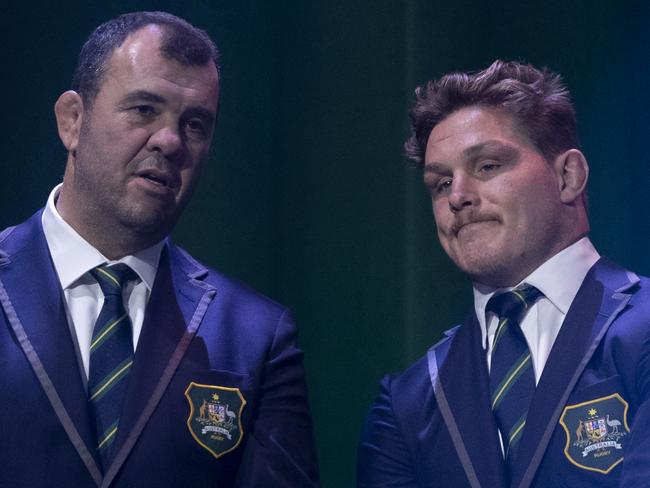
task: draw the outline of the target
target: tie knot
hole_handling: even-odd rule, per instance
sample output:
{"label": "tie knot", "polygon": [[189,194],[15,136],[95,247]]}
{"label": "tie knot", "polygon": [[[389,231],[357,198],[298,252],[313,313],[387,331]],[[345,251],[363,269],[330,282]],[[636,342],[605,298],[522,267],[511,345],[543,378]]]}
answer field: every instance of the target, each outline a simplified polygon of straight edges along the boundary
{"label": "tie knot", "polygon": [[106,265],[99,266],[90,271],[92,275],[97,281],[104,295],[121,295],[123,285],[129,281],[135,279],[135,273],[130,267],[121,263],[110,267]]}
{"label": "tie knot", "polygon": [[494,313],[501,318],[507,317],[517,321],[524,315],[529,306],[533,304],[542,294],[538,289],[530,285],[524,285],[518,288],[492,297],[488,302],[486,310]]}

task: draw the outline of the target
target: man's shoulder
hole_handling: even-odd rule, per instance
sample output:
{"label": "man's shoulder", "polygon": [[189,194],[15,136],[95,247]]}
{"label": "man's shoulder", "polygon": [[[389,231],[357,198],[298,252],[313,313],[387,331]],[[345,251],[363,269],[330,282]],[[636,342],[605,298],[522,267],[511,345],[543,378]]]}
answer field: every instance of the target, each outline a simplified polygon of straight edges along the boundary
{"label": "man's shoulder", "polygon": [[594,280],[601,282],[607,288],[616,291],[629,289],[642,282],[647,288],[650,278],[640,275],[628,269],[622,265],[605,256],[601,256],[599,260],[594,264],[585,278],[585,281]]}
{"label": "man's shoulder", "polygon": [[643,276],[631,271],[612,261],[607,258],[603,257],[594,266],[592,270],[586,279],[598,282],[603,285],[603,293],[606,295],[614,296],[630,295],[629,303],[637,304],[650,310],[650,277]]}
{"label": "man's shoulder", "polygon": [[[600,280],[605,289],[602,299],[601,311],[614,314],[616,318],[611,327],[606,338],[618,340],[635,347],[650,337],[650,278],[625,269],[609,261],[605,263],[609,268],[606,277]],[[609,302],[614,305],[608,307]]]}
{"label": "man's shoulder", "polygon": [[190,280],[195,280],[207,286],[215,291],[221,303],[230,305],[245,304],[252,311],[260,311],[273,314],[282,314],[287,313],[287,307],[266,296],[245,283],[201,262],[181,247],[169,242],[168,245],[172,269],[183,274]]}
{"label": "man's shoulder", "polygon": [[632,291],[631,301],[645,307],[650,311],[650,277],[640,275],[636,275],[638,282],[636,286]]}
{"label": "man's shoulder", "polygon": [[[428,349],[426,353],[401,372],[387,375],[383,381],[390,385],[391,389],[400,391],[417,390],[428,390],[432,388],[432,374],[436,374],[432,370],[444,362],[454,338],[463,325],[458,325],[443,332],[443,338]],[[435,366],[430,363],[435,360]]]}
{"label": "man's shoulder", "polygon": [[3,254],[13,254],[21,251],[24,246],[31,242],[39,236],[44,239],[42,232],[41,217],[43,209],[40,209],[25,221],[18,224],[5,228],[0,231],[0,252]]}

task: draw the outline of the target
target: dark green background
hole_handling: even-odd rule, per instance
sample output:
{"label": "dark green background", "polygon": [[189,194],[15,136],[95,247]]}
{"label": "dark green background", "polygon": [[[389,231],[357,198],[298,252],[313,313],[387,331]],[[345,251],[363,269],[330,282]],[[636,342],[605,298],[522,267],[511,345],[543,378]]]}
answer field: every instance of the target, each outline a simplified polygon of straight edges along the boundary
{"label": "dark green background", "polygon": [[360,429],[382,373],[403,369],[437,340],[442,330],[462,319],[470,300],[469,283],[454,270],[436,243],[433,220],[418,171],[409,167],[402,155],[402,143],[408,132],[407,112],[415,85],[451,70],[483,69],[495,58],[520,59],[560,71],[574,94],[585,152],[592,168],[590,187],[593,240],[600,251],[639,272],[650,275],[647,247],[650,231],[647,139],[650,134],[649,62],[650,10],[635,3],[581,1],[509,2],[433,1],[246,1],[204,0],[179,7],[177,2],[17,2],[3,7],[0,24],[3,47],[2,107],[3,149],[0,227],[19,222],[43,205],[49,190],[61,179],[65,155],[56,135],[52,106],[58,95],[67,89],[79,47],[94,26],[121,12],[144,9],[167,9],[208,30],[223,51],[222,109],[212,157],[201,187],[176,232],[175,239],[203,261],[249,283],[294,310],[304,348],[324,487],[353,486],[356,445]]}

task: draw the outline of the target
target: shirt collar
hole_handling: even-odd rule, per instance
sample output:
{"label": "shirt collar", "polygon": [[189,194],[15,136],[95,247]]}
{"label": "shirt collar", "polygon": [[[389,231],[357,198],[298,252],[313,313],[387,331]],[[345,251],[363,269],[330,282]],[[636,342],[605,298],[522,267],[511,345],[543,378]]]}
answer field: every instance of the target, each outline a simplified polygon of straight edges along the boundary
{"label": "shirt collar", "polygon": [[58,184],[51,192],[42,215],[42,221],[43,229],[52,260],[63,289],[69,288],[89,271],[98,266],[106,263],[113,264],[119,262],[126,264],[134,271],[145,284],[148,290],[152,289],[164,241],[159,242],[153,246],[122,258],[116,261],[110,261],[75,231],[60,215],[55,205],[62,184]]}
{"label": "shirt collar", "polygon": [[562,314],[566,315],[589,269],[601,258],[588,237],[584,237],[550,258],[514,287],[508,288],[496,288],[476,283],[473,286],[475,312],[480,324],[484,345],[487,332],[485,308],[489,300],[496,292],[508,290],[525,283],[532,285],[539,289],[544,295]]}

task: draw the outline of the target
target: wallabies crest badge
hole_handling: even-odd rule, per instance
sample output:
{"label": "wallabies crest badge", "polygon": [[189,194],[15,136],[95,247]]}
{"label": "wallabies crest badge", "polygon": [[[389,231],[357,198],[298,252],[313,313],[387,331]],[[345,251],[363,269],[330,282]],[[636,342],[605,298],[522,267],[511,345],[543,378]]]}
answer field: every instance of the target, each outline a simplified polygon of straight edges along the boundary
{"label": "wallabies crest badge", "polygon": [[606,474],[623,461],[624,448],[630,431],[627,420],[628,404],[619,394],[614,394],[593,400],[565,407],[560,422],[566,433],[566,444],[564,452],[569,461],[573,464],[581,468]]}
{"label": "wallabies crest badge", "polygon": [[185,392],[190,406],[190,412],[187,422],[190,433],[198,443],[212,454],[217,459],[236,448],[243,438],[243,431],[241,421],[241,415],[246,402],[239,389],[219,386],[198,384],[192,381]]}

